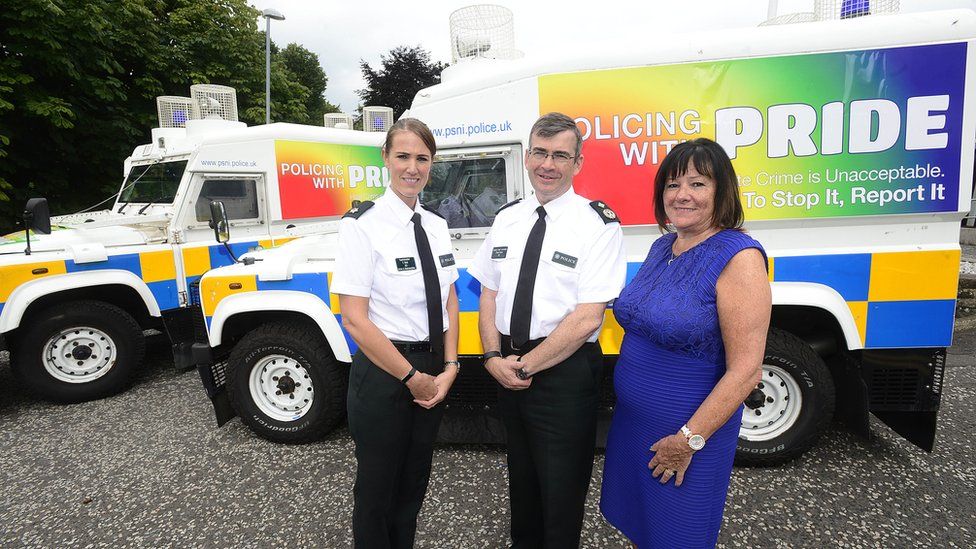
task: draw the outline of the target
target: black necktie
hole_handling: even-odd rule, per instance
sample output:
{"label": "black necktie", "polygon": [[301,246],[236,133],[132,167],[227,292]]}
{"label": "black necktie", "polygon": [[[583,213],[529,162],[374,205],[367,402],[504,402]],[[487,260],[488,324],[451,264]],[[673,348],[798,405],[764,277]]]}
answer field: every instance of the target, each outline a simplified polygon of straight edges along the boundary
{"label": "black necktie", "polygon": [[542,205],[535,209],[539,217],[529,233],[520,268],[513,304],[511,323],[511,337],[516,348],[521,347],[529,341],[531,316],[535,282],[546,228],[545,217],[546,213]]}
{"label": "black necktie", "polygon": [[424,282],[427,310],[430,345],[433,353],[438,355],[442,353],[444,336],[440,285],[437,271],[431,251],[429,241],[423,228],[420,213],[415,213],[412,218],[416,244],[418,251]]}

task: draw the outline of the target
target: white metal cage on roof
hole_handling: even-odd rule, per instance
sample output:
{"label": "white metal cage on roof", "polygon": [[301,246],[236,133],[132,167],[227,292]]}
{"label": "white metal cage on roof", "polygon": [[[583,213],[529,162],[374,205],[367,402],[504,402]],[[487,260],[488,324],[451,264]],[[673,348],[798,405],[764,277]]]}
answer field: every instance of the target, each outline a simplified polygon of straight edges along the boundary
{"label": "white metal cage on roof", "polygon": [[353,116],[345,113],[329,113],[324,115],[324,126],[329,128],[352,129],[354,124]]}
{"label": "white metal cage on roof", "polygon": [[900,8],[899,0],[813,0],[813,12],[800,12],[783,14],[779,15],[775,14],[777,4],[775,0],[770,1],[770,18],[759,25],[762,26],[799,23],[817,21],[847,19],[866,16],[898,13]]}
{"label": "white metal cage on roof", "polygon": [[221,119],[231,121],[238,121],[238,114],[235,88],[226,86],[210,84],[195,84],[190,87],[191,96],[193,100],[194,118],[203,119]]}
{"label": "white metal cage on roof", "polygon": [[796,13],[790,13],[777,16],[760,23],[760,26],[764,26],[788,24],[803,23],[810,22],[819,20],[813,12],[798,12]]}
{"label": "white metal cage on roof", "polygon": [[174,96],[160,96],[156,98],[158,119],[160,128],[182,128],[186,126],[186,121],[193,118],[193,101],[190,97]]}
{"label": "white metal cage on roof", "polygon": [[372,132],[385,132],[393,125],[393,111],[391,107],[377,106],[367,106],[363,107],[362,124],[363,131]]}
{"label": "white metal cage on roof", "polygon": [[481,4],[464,7],[452,12],[449,19],[452,54],[452,63],[457,63],[460,59],[471,58],[512,59],[523,57],[523,53],[515,48],[513,16],[509,9],[498,5]]}
{"label": "white metal cage on roof", "polygon": [[827,20],[846,19],[870,15],[877,15],[899,13],[899,0],[814,0],[814,12],[819,20]]}

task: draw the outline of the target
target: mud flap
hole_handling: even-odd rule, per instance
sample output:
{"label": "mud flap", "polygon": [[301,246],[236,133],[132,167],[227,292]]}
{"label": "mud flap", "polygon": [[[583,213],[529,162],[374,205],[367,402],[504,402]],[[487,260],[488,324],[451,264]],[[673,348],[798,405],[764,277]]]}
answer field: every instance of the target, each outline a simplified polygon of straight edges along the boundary
{"label": "mud flap", "polygon": [[837,353],[825,360],[835,382],[835,418],[839,420],[854,433],[866,438],[870,438],[870,421],[868,388],[861,374],[860,363],[847,353]]}
{"label": "mud flap", "polygon": [[170,342],[175,365],[178,370],[187,370],[196,364],[191,361],[191,346],[196,339],[195,332],[195,318],[202,315],[198,305],[164,311],[162,317],[165,329]]}
{"label": "mud flap", "polygon": [[908,441],[929,452],[933,451],[938,413],[940,405],[946,359],[946,348],[927,348],[923,349],[865,350],[862,354],[862,374],[868,389],[870,411],[879,419]]}
{"label": "mud flap", "polygon": [[230,403],[226,388],[226,384],[225,363],[204,363],[197,365],[197,370],[201,378],[201,380],[212,403],[218,427],[223,426],[237,415]]}
{"label": "mud flap", "polygon": [[208,396],[212,403],[218,426],[222,426],[236,416],[227,396],[225,377],[225,364],[218,361],[209,345],[201,309],[197,297],[199,292],[194,286],[189,294],[194,298],[189,306],[164,313],[163,318],[165,327],[170,338],[175,366],[182,371],[196,367]]}
{"label": "mud flap", "polygon": [[933,452],[938,412],[874,412],[875,416],[908,441],[929,452]]}

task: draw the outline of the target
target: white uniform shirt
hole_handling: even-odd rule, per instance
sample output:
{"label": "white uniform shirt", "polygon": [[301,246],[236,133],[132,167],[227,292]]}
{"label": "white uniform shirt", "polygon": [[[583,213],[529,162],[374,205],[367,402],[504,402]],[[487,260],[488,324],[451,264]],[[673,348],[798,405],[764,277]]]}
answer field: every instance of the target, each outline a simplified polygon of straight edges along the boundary
{"label": "white uniform shirt", "polygon": [[[578,195],[570,188],[566,193],[546,204],[546,228],[535,285],[529,339],[546,338],[578,304],[608,302],[617,297],[624,285],[626,277],[626,260],[620,223],[606,223],[585,198]],[[485,241],[476,255],[468,272],[485,287],[496,291],[496,327],[501,334],[510,335],[512,308],[523,254],[529,234],[538,217],[536,210],[540,204],[534,196],[499,212]],[[598,329],[587,341],[597,341]]]}
{"label": "white uniform shirt", "polygon": [[369,298],[368,317],[389,339],[404,341],[428,341],[428,321],[423,276],[411,219],[414,213],[419,213],[429,242],[440,282],[443,320],[445,331],[449,325],[446,307],[450,286],[458,277],[446,221],[421,207],[418,201],[414,209],[410,208],[389,188],[373,205],[357,219],[344,217],[340,222],[337,264],[330,289],[331,293],[365,297]]}

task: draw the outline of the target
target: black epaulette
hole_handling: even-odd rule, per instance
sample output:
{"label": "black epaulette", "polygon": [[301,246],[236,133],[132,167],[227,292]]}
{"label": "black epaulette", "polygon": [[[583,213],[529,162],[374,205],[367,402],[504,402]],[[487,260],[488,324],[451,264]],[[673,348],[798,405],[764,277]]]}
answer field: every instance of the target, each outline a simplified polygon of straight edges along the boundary
{"label": "black epaulette", "polygon": [[619,223],[619,218],[615,212],[603,201],[596,200],[590,202],[590,206],[596,211],[605,224],[614,223],[614,222]]}
{"label": "black epaulette", "polygon": [[344,218],[348,218],[357,219],[374,205],[374,202],[370,201],[364,201],[354,206],[341,217]]}
{"label": "black epaulette", "polygon": [[441,218],[446,220],[443,216],[443,215],[433,208],[425,204],[421,203],[422,208],[431,213]]}
{"label": "black epaulette", "polygon": [[505,204],[498,209],[495,213],[496,216],[502,211],[518,203],[523,199],[520,198]]}

